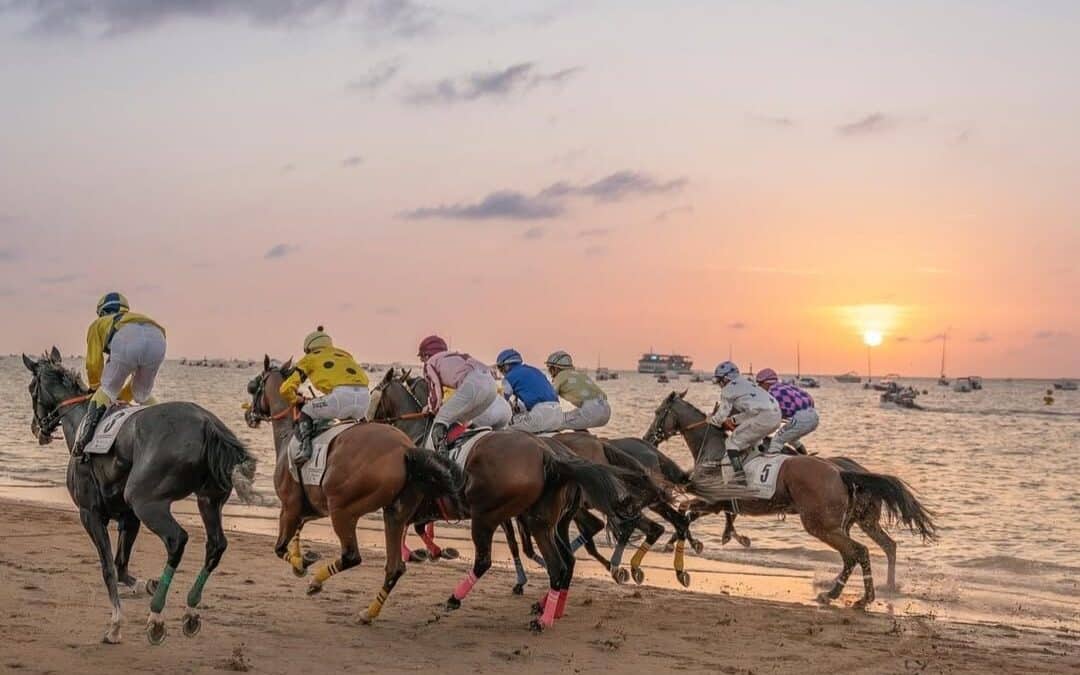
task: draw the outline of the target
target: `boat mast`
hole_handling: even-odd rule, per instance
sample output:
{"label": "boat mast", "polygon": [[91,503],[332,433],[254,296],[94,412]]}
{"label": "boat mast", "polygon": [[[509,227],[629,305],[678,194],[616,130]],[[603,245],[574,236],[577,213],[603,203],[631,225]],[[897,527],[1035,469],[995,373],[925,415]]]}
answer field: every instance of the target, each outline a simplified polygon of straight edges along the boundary
{"label": "boat mast", "polygon": [[797,367],[796,380],[801,379],[801,363],[800,346],[797,341]]}
{"label": "boat mast", "polygon": [[946,375],[945,374],[945,356],[946,350],[947,332],[942,334],[942,350],[941,363],[940,378],[944,379]]}

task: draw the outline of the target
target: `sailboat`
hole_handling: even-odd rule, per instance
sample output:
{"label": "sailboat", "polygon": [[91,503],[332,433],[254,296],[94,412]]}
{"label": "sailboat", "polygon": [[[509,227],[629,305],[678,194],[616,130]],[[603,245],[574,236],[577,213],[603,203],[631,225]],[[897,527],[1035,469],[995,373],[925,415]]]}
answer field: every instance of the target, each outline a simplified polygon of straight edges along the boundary
{"label": "sailboat", "polygon": [[797,343],[797,370],[796,375],[792,383],[805,388],[819,388],[820,386],[819,382],[815,378],[808,376],[805,377],[801,375],[801,356],[799,343]]}
{"label": "sailboat", "polygon": [[948,387],[950,384],[950,380],[946,377],[945,368],[945,357],[947,336],[947,332],[942,334],[942,351],[940,375],[938,381],[938,385]]}

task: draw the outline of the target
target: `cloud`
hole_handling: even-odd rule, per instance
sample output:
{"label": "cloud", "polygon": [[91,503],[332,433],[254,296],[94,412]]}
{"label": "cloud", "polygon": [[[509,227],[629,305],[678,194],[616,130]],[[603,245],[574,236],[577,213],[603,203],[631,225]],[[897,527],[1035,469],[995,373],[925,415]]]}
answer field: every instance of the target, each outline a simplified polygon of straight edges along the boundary
{"label": "cloud", "polygon": [[930,343],[940,341],[945,339],[945,334],[943,333],[933,334],[922,339],[921,342],[926,343]]}
{"label": "cloud", "polygon": [[577,234],[577,238],[605,237],[610,234],[610,228],[602,227],[596,227],[594,228],[588,228],[580,230]]}
{"label": "cloud", "polygon": [[535,226],[524,231],[522,235],[524,239],[534,240],[543,238],[546,232],[545,228],[541,226]]}
{"label": "cloud", "polygon": [[396,306],[383,305],[385,306],[380,306],[375,309],[376,315],[383,316],[398,316],[400,313],[400,308]]}
{"label": "cloud", "polygon": [[608,247],[603,245],[592,245],[584,248],[584,255],[591,257],[598,257],[606,255],[608,251]]}
{"label": "cloud", "polygon": [[276,259],[285,257],[299,250],[299,246],[290,244],[282,243],[275,245],[265,252],[263,259]]}
{"label": "cloud", "polygon": [[353,155],[343,159],[341,163],[342,167],[347,168],[352,168],[360,166],[364,163],[363,157],[359,155]]}
{"label": "cloud", "polygon": [[279,173],[285,174],[293,172],[296,168],[296,164],[291,162],[281,166],[279,169]]}
{"label": "cloud", "polygon": [[1065,338],[1071,337],[1071,334],[1067,332],[1044,329],[1036,332],[1033,337],[1038,340],[1043,340]]}
{"label": "cloud", "polygon": [[40,283],[47,285],[60,285],[70,283],[82,279],[84,275],[76,273],[61,274],[63,275],[41,277],[38,279]]}
{"label": "cloud", "polygon": [[370,68],[366,74],[346,83],[346,91],[353,93],[372,93],[380,89],[394,78],[399,72],[401,68],[401,62],[396,59],[378,62]]}
{"label": "cloud", "polygon": [[676,191],[686,185],[686,179],[659,181],[646,174],[633,171],[619,171],[594,182],[578,185],[563,181],[552,184],[532,196],[514,190],[502,190],[490,193],[478,202],[449,204],[420,208],[404,212],[400,216],[407,219],[426,219],[489,220],[493,219],[522,220],[550,219],[563,215],[566,211],[565,201],[572,197],[588,197],[597,202],[615,202],[633,196],[648,195]]}
{"label": "cloud", "polygon": [[956,275],[955,271],[949,269],[930,266],[925,266],[916,269],[916,272],[920,274],[932,276],[943,276]]}
{"label": "cloud", "polygon": [[363,27],[368,36],[376,37],[387,35],[400,38],[412,38],[432,34],[438,31],[439,25],[444,18],[444,13],[436,8],[410,0],[366,0],[362,13],[364,21]]}
{"label": "cloud", "polygon": [[581,71],[581,67],[572,67],[549,73],[538,73],[535,63],[523,62],[496,71],[476,71],[457,78],[447,78],[426,84],[415,86],[402,97],[405,102],[415,105],[447,105],[487,98],[505,98],[528,91],[543,85],[560,85]]}
{"label": "cloud", "polygon": [[984,331],[981,331],[973,337],[971,341],[975,343],[987,343],[992,341],[992,336],[988,333]]}
{"label": "cloud", "polygon": [[892,131],[899,126],[900,120],[896,117],[880,113],[873,113],[852,122],[836,127],[836,134],[847,137],[856,137],[874,135]]}
{"label": "cloud", "polygon": [[678,214],[689,213],[693,213],[694,209],[691,205],[684,205],[667,209],[657,214],[654,218],[654,222],[665,222],[670,217]]}
{"label": "cloud", "polygon": [[812,269],[802,269],[794,267],[746,266],[738,269],[743,272],[757,274],[786,276],[805,277],[819,276],[823,274],[823,271]]}
{"label": "cloud", "polygon": [[899,336],[895,338],[895,342],[902,343],[906,343],[911,341],[911,338],[907,336]]}
{"label": "cloud", "polygon": [[16,250],[9,248],[0,248],[0,263],[13,262],[20,259],[20,255]]}
{"label": "cloud", "polygon": [[741,321],[737,321],[728,324],[728,328],[734,330],[739,331],[743,330],[747,328],[747,324]]}
{"label": "cloud", "polygon": [[790,128],[796,125],[795,120],[789,117],[783,116],[776,116],[752,114],[747,117],[751,122],[762,126],[766,126],[776,128]]}

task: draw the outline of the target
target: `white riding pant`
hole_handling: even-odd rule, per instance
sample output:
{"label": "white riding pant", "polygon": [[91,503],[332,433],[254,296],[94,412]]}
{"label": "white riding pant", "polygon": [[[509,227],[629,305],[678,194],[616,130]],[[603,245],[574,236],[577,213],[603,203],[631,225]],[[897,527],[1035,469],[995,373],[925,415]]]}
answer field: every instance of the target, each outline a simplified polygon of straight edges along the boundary
{"label": "white riding pant", "polygon": [[583,402],[581,407],[565,412],[562,427],[569,430],[583,430],[605,426],[609,422],[611,415],[611,407],[606,399],[591,399]]}
{"label": "white riding pant", "polygon": [[434,422],[448,427],[455,423],[467,424],[485,412],[497,396],[497,383],[489,373],[478,370],[474,370],[465,377],[461,384],[449,399],[445,400],[435,416]]}
{"label": "white riding pant", "polygon": [[536,434],[560,431],[563,424],[563,413],[559,402],[542,402],[534,405],[532,409],[526,412],[514,415],[509,428]]}
{"label": "white riding pant", "polygon": [[741,420],[727,440],[726,445],[728,450],[746,451],[757,447],[764,438],[778,429],[782,421],[779,408],[763,409],[757,414]]}
{"label": "white riding pant", "polygon": [[313,419],[354,419],[361,420],[365,419],[370,401],[370,394],[367,387],[358,385],[349,386],[345,385],[336,387],[328,394],[308,401],[302,408],[302,412]]}
{"label": "white riding pant", "polygon": [[786,422],[773,437],[769,449],[770,453],[780,453],[786,444],[793,444],[802,437],[814,431],[819,426],[819,416],[815,408],[807,408],[795,412],[792,418]]}
{"label": "white riding pant", "polygon": [[480,427],[491,427],[494,429],[501,429],[506,427],[510,424],[513,414],[510,404],[505,398],[497,395],[494,400],[483,413],[472,420],[473,425]]}
{"label": "white riding pant", "polygon": [[166,353],[166,340],[161,330],[152,324],[127,324],[120,327],[113,336],[109,345],[109,358],[103,369],[100,388],[113,401],[117,400],[127,380],[131,377],[132,394],[135,402],[142,404],[146,402],[151,396],[156,377]]}

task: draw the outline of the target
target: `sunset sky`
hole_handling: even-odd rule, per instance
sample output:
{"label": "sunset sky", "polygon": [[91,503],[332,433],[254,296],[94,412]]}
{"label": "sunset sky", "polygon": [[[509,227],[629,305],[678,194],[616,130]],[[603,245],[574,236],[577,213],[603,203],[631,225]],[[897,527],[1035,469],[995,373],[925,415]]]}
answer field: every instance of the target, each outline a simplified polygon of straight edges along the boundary
{"label": "sunset sky", "polygon": [[80,354],[98,295],[116,289],[168,328],[170,356],[287,356],[319,322],[362,361],[412,360],[419,339],[435,331],[485,361],[512,345],[537,362],[559,347],[587,366],[631,367],[649,347],[690,354],[707,370],[731,350],[739,364],[792,371],[799,342],[806,373],[865,372],[864,332],[881,333],[874,371],[936,375],[942,333],[948,330],[950,375],[1080,377],[1080,86],[1080,2],[946,2],[422,2],[411,0],[0,0],[0,301],[6,320],[0,352],[38,352],[52,344]]}

